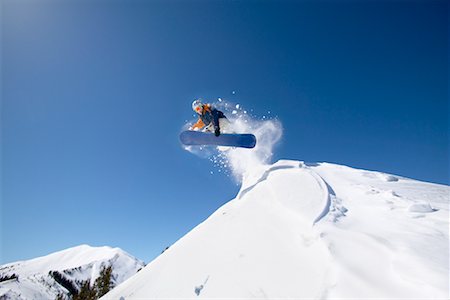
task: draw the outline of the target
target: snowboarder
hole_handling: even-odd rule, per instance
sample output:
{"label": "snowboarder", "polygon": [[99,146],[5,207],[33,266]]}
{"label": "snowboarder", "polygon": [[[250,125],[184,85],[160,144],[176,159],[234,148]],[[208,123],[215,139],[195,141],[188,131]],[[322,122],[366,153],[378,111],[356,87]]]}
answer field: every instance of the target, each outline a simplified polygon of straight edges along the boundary
{"label": "snowboarder", "polygon": [[204,104],[198,99],[192,103],[192,108],[199,115],[199,120],[186,131],[180,132],[180,140],[182,144],[189,146],[194,146],[211,145],[229,147],[254,148],[256,144],[256,138],[253,134],[247,133],[235,133],[233,128],[223,112],[215,108],[210,104]]}
{"label": "snowboarder", "polygon": [[215,136],[219,136],[224,129],[226,130],[230,123],[226,117],[223,112],[215,108],[209,103],[203,104],[199,98],[192,103],[192,109],[199,115],[199,120],[193,125],[188,129],[196,131],[201,130],[209,132],[214,132]]}

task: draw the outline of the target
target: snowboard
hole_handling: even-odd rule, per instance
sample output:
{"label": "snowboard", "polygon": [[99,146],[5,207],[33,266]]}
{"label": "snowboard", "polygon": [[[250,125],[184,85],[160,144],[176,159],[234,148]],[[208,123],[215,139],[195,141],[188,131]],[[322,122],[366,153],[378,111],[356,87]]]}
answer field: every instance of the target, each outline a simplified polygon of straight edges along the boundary
{"label": "snowboard", "polygon": [[256,137],[252,134],[221,134],[217,137],[212,133],[208,132],[192,131],[183,131],[180,135],[181,142],[185,145],[207,145],[226,146],[235,147],[250,148],[254,148],[256,144]]}

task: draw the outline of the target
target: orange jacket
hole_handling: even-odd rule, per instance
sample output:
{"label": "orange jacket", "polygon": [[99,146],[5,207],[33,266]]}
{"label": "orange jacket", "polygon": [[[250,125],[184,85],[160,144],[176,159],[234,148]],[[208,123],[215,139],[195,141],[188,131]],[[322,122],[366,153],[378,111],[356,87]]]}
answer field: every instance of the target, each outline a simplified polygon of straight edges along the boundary
{"label": "orange jacket", "polygon": [[[211,105],[209,104],[204,104],[203,107],[202,113],[199,117],[198,121],[190,128],[194,130],[196,129],[200,129],[208,125],[212,122],[214,122],[213,111],[218,111],[214,109],[211,109]],[[218,126],[218,122],[217,121],[217,126]],[[215,125],[216,127],[216,124],[214,124]]]}

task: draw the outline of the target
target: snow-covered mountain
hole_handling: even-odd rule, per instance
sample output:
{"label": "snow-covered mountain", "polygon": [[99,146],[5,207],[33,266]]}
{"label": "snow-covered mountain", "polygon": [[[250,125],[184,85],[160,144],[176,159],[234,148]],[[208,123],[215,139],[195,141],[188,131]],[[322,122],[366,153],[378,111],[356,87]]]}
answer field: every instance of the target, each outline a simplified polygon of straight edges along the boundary
{"label": "snow-covered mountain", "polygon": [[191,298],[254,299],[428,299],[449,299],[449,214],[450,186],[427,183],[383,173],[356,169],[327,163],[313,164],[284,160],[271,165],[256,167],[244,178],[243,185],[236,198],[227,203],[182,238],[142,270],[107,294],[101,299],[187,299]]}
{"label": "snow-covered mountain", "polygon": [[[61,283],[61,279],[72,284],[76,289],[80,289],[81,282],[89,280],[93,284],[100,273],[102,267],[112,267],[112,283],[115,286],[132,276],[146,265],[119,248],[103,247],[91,247],[86,245],[82,245],[77,247],[71,248],[45,256],[30,260],[6,264],[0,266],[0,277],[4,279],[11,278],[11,279],[0,282],[0,299],[19,299],[23,300],[34,299],[55,299],[59,295],[65,295],[69,293],[66,287]],[[55,280],[55,274],[59,274],[59,278]]]}

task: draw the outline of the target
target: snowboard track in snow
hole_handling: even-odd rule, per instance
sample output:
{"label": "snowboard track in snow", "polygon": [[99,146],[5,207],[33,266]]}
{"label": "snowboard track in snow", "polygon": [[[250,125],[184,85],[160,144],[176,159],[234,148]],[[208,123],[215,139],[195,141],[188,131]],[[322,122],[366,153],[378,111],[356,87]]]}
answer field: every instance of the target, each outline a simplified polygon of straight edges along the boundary
{"label": "snowboard track in snow", "polygon": [[319,213],[312,223],[314,225],[324,218],[330,213],[330,209],[333,205],[333,199],[336,199],[336,194],[331,186],[318,174],[309,167],[309,166],[302,162],[297,162],[296,161],[294,165],[291,161],[280,161],[281,164],[272,166],[268,169],[257,179],[255,183],[246,188],[242,189],[236,198],[241,199],[245,197],[245,195],[252,191],[256,187],[263,182],[267,180],[269,176],[278,171],[292,169],[297,169],[305,171],[314,178],[317,183],[325,194],[324,199],[324,204],[323,208]]}
{"label": "snowboard track in snow", "polygon": [[314,225],[324,218],[330,212],[330,208],[332,204],[332,199],[336,199],[336,195],[334,191],[330,185],[318,174],[309,168],[310,167],[305,167],[309,172],[317,181],[317,183],[321,186],[324,191],[326,191],[326,194],[325,199],[326,197],[324,208],[316,218],[313,223],[313,225]]}
{"label": "snowboard track in snow", "polygon": [[285,166],[281,165],[283,166],[276,166],[272,167],[265,171],[261,177],[252,185],[242,190],[237,197],[239,199],[243,198],[245,195],[253,189],[259,184],[267,179],[271,173],[278,170],[289,169],[294,169],[298,167],[292,166]]}

